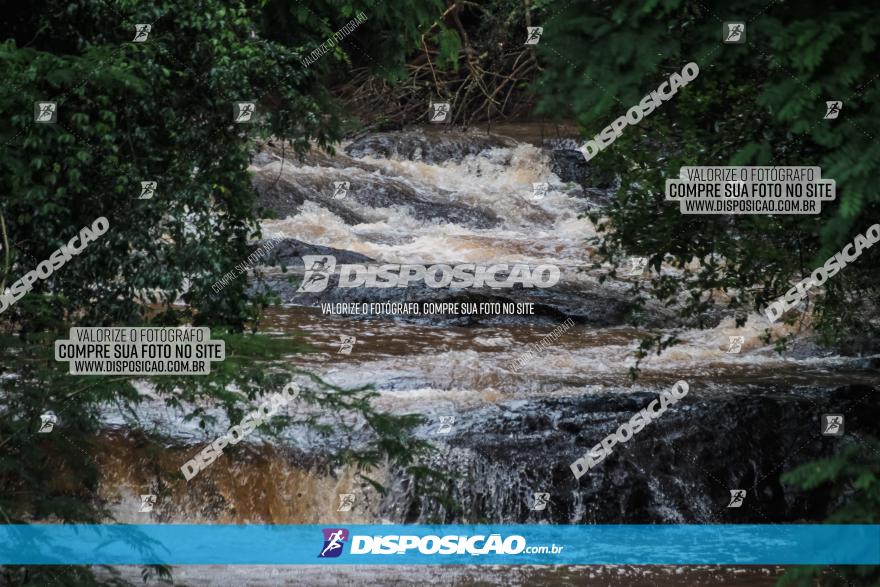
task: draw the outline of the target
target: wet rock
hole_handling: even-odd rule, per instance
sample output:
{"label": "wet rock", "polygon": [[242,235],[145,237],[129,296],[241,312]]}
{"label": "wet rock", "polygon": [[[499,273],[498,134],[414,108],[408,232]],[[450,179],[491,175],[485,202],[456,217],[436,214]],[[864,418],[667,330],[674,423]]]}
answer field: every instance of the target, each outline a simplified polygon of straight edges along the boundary
{"label": "wet rock", "polygon": [[[430,465],[458,472],[458,476],[446,486],[450,497],[461,505],[461,510],[451,513],[423,502],[414,521],[437,517],[445,523],[487,522],[492,523],[780,523],[822,521],[837,507],[826,487],[807,492],[782,483],[780,475],[802,464],[837,453],[848,440],[818,434],[821,413],[845,413],[847,431],[876,436],[880,433],[880,389],[856,385],[833,389],[803,389],[726,385],[721,392],[709,392],[693,384],[688,395],[646,426],[578,480],[568,466],[657,397],[658,392],[584,394],[578,397],[507,402],[456,415],[454,432],[441,440],[441,453]],[[529,510],[535,492],[550,492],[550,505],[542,512]],[[728,508],[731,489],[746,489],[746,499],[740,508]]]}
{"label": "wet rock", "polygon": [[578,139],[576,136],[570,136],[568,137],[561,137],[545,138],[541,143],[542,147],[549,150],[561,150],[578,151],[579,147],[583,144],[583,140]]}
{"label": "wet rock", "polygon": [[346,153],[355,158],[368,157],[420,161],[427,163],[438,163],[446,161],[460,161],[470,155],[476,155],[488,149],[500,147],[514,147],[516,142],[503,136],[451,131],[434,131],[411,130],[400,132],[386,132],[372,133],[356,139],[346,147]]}
{"label": "wet rock", "polygon": [[252,155],[251,165],[258,168],[283,161],[292,168],[307,167],[321,167],[338,169],[351,168],[361,169],[368,172],[379,172],[380,170],[377,166],[366,163],[350,157],[340,150],[325,151],[315,145],[302,155],[298,155],[291,145],[283,142],[267,141],[257,146]]}
{"label": "wet rock", "polygon": [[268,166],[254,173],[252,182],[258,194],[257,204],[263,211],[262,216],[268,218],[275,217],[282,218],[296,216],[307,201],[316,202],[343,220],[346,224],[353,225],[368,221],[363,215],[350,209],[338,200],[333,199],[333,182],[324,180],[319,174],[285,174]]}
{"label": "wet rock", "polygon": [[[258,204],[269,215],[283,218],[297,215],[306,202],[313,202],[328,210],[350,225],[375,221],[376,215],[366,208],[401,208],[415,220],[432,222],[446,222],[478,228],[492,228],[500,223],[495,211],[485,208],[465,205],[455,201],[451,194],[428,185],[416,185],[383,175],[375,168],[369,166],[339,167],[340,161],[335,159],[337,166],[326,166],[324,159],[330,156],[319,153],[311,156],[317,159],[309,164],[276,159],[253,170],[253,184],[258,194]],[[337,192],[337,181],[346,186],[344,192]],[[275,156],[270,154],[258,160],[265,161]]]}
{"label": "wet rock", "polygon": [[[556,324],[569,317],[576,323],[608,326],[625,324],[628,313],[634,308],[624,293],[608,290],[596,284],[570,284],[563,281],[551,288],[524,288],[519,285],[507,289],[477,288],[454,289],[429,287],[421,281],[411,283],[406,288],[370,288],[364,287],[338,288],[339,274],[332,274],[326,290],[317,293],[297,292],[303,273],[302,259],[293,259],[289,273],[281,275],[265,274],[262,283],[251,286],[270,290],[281,298],[283,303],[305,306],[317,306],[323,303],[379,303],[384,302],[407,303],[534,303],[534,315],[441,315],[395,316],[398,321],[423,324],[467,326],[485,324]],[[659,324],[666,321],[666,316],[647,312],[645,317],[648,324]],[[502,280],[507,276],[499,271],[497,279]],[[360,319],[366,319],[370,316],[351,316]],[[291,275],[295,277],[295,283],[290,282]],[[337,259],[338,263],[350,262]]]}
{"label": "wet rock", "polygon": [[576,150],[568,149],[561,149],[550,151],[550,163],[551,169],[562,181],[569,182],[573,182],[583,186],[587,185],[587,181],[590,177],[590,169],[584,158],[583,154]]}
{"label": "wet rock", "polygon": [[585,189],[592,189],[591,194],[595,197],[601,197],[608,201],[604,204],[610,203],[612,196],[609,192],[599,190],[608,190],[613,187],[615,178],[612,173],[600,170],[589,164],[580,151],[571,149],[559,149],[550,152],[550,168],[562,181],[576,183]]}
{"label": "wet rock", "polygon": [[[859,356],[880,355],[880,338],[857,334],[852,334],[850,337],[842,342],[840,352],[846,356]],[[875,358],[875,366],[880,359]]]}
{"label": "wet rock", "polygon": [[[339,263],[364,263],[373,261],[373,259],[355,252],[324,246],[312,244],[290,238],[286,238],[277,243],[266,258],[267,264],[272,265],[297,266],[302,267],[302,255],[333,255]],[[265,240],[260,242],[260,245],[267,244]]]}

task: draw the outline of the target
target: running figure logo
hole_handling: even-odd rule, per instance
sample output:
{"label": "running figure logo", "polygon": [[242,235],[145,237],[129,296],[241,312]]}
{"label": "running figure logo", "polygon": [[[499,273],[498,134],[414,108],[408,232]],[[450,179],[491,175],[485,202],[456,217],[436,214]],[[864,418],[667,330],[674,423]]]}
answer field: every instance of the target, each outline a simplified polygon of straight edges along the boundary
{"label": "running figure logo", "polygon": [[535,492],[533,495],[533,501],[532,505],[530,509],[534,511],[541,511],[545,510],[549,502],[550,494],[548,493],[543,493]]}
{"label": "running figure logo", "polygon": [[138,199],[152,199],[152,198],[157,187],[157,181],[141,181],[141,193]]}
{"label": "running figure logo", "polygon": [[350,511],[353,507],[355,502],[355,498],[354,494],[339,494],[340,504],[337,510],[339,512],[346,512]]}
{"label": "running figure logo", "polygon": [[630,276],[639,276],[643,274],[646,268],[648,261],[648,257],[631,257],[630,260],[631,265]]}
{"label": "running figure logo", "polygon": [[147,40],[148,36],[151,31],[151,24],[135,24],[136,33],[133,42],[144,42]]}
{"label": "running figure logo", "polygon": [[533,184],[533,189],[532,200],[539,200],[544,198],[549,188],[549,184],[545,182],[538,182]]}
{"label": "running figure logo", "polygon": [[323,291],[328,287],[330,275],[335,271],[336,261],[335,256],[325,255],[304,255],[303,258],[305,272],[302,283],[297,291],[302,292],[314,293]]}
{"label": "running figure logo", "polygon": [[348,530],[340,528],[322,529],[324,537],[323,548],[318,558],[332,558],[339,557],[343,550],[344,543],[348,540],[349,534]]}
{"label": "running figure logo", "polygon": [[342,199],[346,197],[348,190],[350,186],[350,182],[346,181],[334,181],[334,192],[333,199]]}
{"label": "running figure logo", "polygon": [[543,32],[543,27],[527,27],[527,39],[525,42],[526,45],[534,45],[538,44],[541,36]]}
{"label": "running figure logo", "polygon": [[745,42],[745,23],[741,22],[724,22],[724,33],[723,42],[730,44],[740,44]]}
{"label": "running figure logo", "polygon": [[730,508],[738,508],[742,506],[744,499],[746,495],[746,490],[735,489],[730,491],[730,501],[727,507]]}
{"label": "running figure logo", "polygon": [[142,502],[138,513],[147,513],[152,512],[154,506],[157,500],[157,496],[152,494],[142,494],[141,496]]}
{"label": "running figure logo", "polygon": [[49,433],[53,431],[54,426],[57,422],[57,416],[52,412],[50,411],[45,413],[40,416],[41,420],[41,425],[37,433]]}
{"label": "running figure logo", "polygon": [[842,106],[842,101],[826,101],[826,113],[823,119],[837,119],[841,110]]}
{"label": "running figure logo", "polygon": [[442,123],[447,122],[448,115],[450,111],[450,104],[447,102],[435,102],[431,104],[431,108],[430,123]]}
{"label": "running figure logo", "polygon": [[729,336],[729,347],[727,353],[731,354],[735,354],[740,352],[744,341],[744,336]]}
{"label": "running figure logo", "polygon": [[340,335],[340,348],[337,354],[351,354],[353,347],[356,342],[356,337],[352,336],[344,335]]}
{"label": "running figure logo", "polygon": [[236,102],[234,105],[234,122],[239,123],[250,122],[255,111],[255,104],[252,102]]}
{"label": "running figure logo", "polygon": [[451,432],[455,420],[455,416],[440,416],[440,426],[438,429],[438,434],[447,434]]}
{"label": "running figure logo", "polygon": [[35,122],[46,123],[54,123],[57,119],[57,102],[34,102],[34,116]]}
{"label": "running figure logo", "polygon": [[842,436],[844,432],[844,416],[841,414],[822,414],[822,428],[821,432],[823,436]]}

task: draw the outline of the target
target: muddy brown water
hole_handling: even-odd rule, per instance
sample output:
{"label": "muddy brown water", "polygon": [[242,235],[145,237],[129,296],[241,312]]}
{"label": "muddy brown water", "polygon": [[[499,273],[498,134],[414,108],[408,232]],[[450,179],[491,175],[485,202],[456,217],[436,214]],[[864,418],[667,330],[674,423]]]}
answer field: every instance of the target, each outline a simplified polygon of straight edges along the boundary
{"label": "muddy brown water", "polygon": [[[544,348],[534,350],[559,323],[522,320],[501,325],[451,326],[439,320],[416,323],[389,316],[357,318],[333,316],[293,303],[268,311],[262,326],[273,337],[301,336],[311,351],[288,359],[291,365],[310,371],[343,388],[372,384],[378,393],[377,406],[390,412],[421,414],[427,421],[416,433],[444,447],[437,463],[477,476],[474,482],[450,487],[451,494],[488,522],[542,522],[522,504],[523,496],[539,488],[579,495],[574,502],[560,503],[552,523],[615,523],[615,510],[597,511],[598,495],[612,478],[623,479],[620,491],[639,486],[633,501],[650,523],[704,523],[728,514],[716,502],[727,487],[715,487],[699,469],[674,472],[662,482],[637,459],[639,447],[666,447],[676,462],[690,451],[687,419],[676,415],[632,441],[634,469],[609,463],[593,478],[572,489],[567,466],[573,444],[582,451],[607,432],[607,424],[629,416],[628,398],[656,392],[686,379],[703,418],[717,418],[719,429],[729,414],[710,411],[716,397],[721,411],[738,409],[728,398],[760,396],[767,408],[799,419],[778,433],[793,435],[768,442],[796,452],[815,425],[815,412],[838,386],[880,386],[875,357],[819,348],[810,332],[808,319],[796,328],[775,323],[772,333],[792,336],[796,342],[782,355],[763,341],[767,321],[755,313],[740,327],[729,317],[704,330],[675,329],[682,344],[644,359],[638,381],[630,379],[634,353],[646,331],[622,324],[574,324]],[[263,222],[264,234],[369,257],[379,263],[552,263],[564,268],[565,286],[577,293],[581,279],[594,292],[610,269],[586,240],[598,233],[583,213],[597,203],[587,170],[562,169],[544,142],[574,136],[574,129],[524,124],[472,133],[485,148],[473,149],[466,134],[426,129],[389,133],[342,145],[342,151],[301,162],[281,159],[277,150],[256,156],[252,170],[265,205],[278,207],[279,218]],[[393,488],[385,498],[365,487],[347,467],[325,467],[320,448],[300,431],[277,439],[259,437],[225,454],[189,484],[168,474],[215,436],[183,427],[181,413],[147,404],[143,416],[157,430],[177,440],[171,447],[160,446],[111,422],[97,457],[106,474],[101,494],[121,523],[223,523],[332,524],[424,521],[445,511],[414,509],[398,474],[387,467],[369,472]],[[774,568],[662,567],[307,567],[201,566],[175,568],[176,579],[190,585],[622,585],[772,585],[781,570]],[[751,479],[768,508],[785,502],[779,488],[760,479],[778,474],[775,455],[732,454],[730,466],[765,466],[768,470],[730,472],[730,483]],[[595,397],[616,407],[594,419],[570,420]],[[634,280],[656,278],[647,274],[604,281],[600,288],[619,298]],[[160,499],[152,514],[138,514],[139,493],[156,492]],[[439,417],[455,415],[455,433],[445,438],[435,434]],[[350,512],[337,512],[339,493],[356,493],[359,505]],[[334,181],[349,183],[349,195],[334,199]],[[731,335],[745,337],[740,353],[728,353]],[[730,422],[747,426],[753,413],[730,414]],[[548,183],[546,197],[534,198],[535,182]],[[826,448],[805,443],[800,459]],[[339,351],[345,337],[356,338],[349,355]],[[497,463],[500,454],[522,455],[519,470],[515,459]],[[754,449],[741,430],[741,453]],[[555,434],[548,447],[535,442],[547,434]],[[805,515],[816,510],[805,507],[783,515]],[[663,266],[663,275],[682,276],[679,270]],[[712,424],[692,438],[710,438]],[[534,352],[515,369],[511,366],[529,350]],[[758,402],[748,408],[759,416],[765,405]]]}
{"label": "muddy brown water", "polygon": [[[242,566],[199,565],[174,568],[175,580],[194,587],[276,587],[296,585],[307,585],[311,587],[339,587],[353,585],[384,587],[400,587],[412,585],[435,585],[447,587],[488,587],[518,585],[542,587],[566,586],[589,587],[681,587],[701,586],[736,587],[772,587],[784,570],[780,568],[730,567],[686,567],[588,566],[528,567],[506,566],[468,567],[455,565],[441,566],[296,566]],[[139,569],[134,567],[116,567],[131,579],[139,579]]]}

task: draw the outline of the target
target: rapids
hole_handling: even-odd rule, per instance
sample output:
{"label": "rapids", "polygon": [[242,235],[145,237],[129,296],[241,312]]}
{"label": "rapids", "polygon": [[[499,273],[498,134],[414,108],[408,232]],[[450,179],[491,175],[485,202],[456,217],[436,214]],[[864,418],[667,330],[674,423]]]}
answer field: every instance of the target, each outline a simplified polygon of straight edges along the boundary
{"label": "rapids", "polygon": [[[643,329],[627,325],[631,282],[652,276],[610,275],[611,268],[585,240],[597,234],[585,212],[603,207],[613,195],[617,181],[596,176],[565,138],[541,139],[535,129],[515,129],[508,136],[423,129],[367,135],[344,143],[336,154],[313,151],[297,162],[282,145],[268,143],[254,154],[251,170],[261,203],[277,216],[263,220],[264,235],[283,239],[274,258],[301,275],[303,254],[334,254],[340,263],[553,264],[563,269],[559,286],[545,290],[446,291],[418,288],[366,291],[362,288],[307,294],[297,292],[277,267],[266,267],[266,282],[286,303],[267,313],[263,326],[272,336],[289,337],[300,331],[313,351],[290,360],[341,387],[374,384],[381,409],[423,416],[418,433],[438,447],[429,464],[453,475],[443,491],[461,507],[452,511],[415,495],[412,479],[387,466],[370,473],[390,490],[382,496],[347,468],[327,466],[330,446],[295,428],[272,440],[255,433],[245,450],[223,457],[191,483],[164,480],[145,466],[146,443],[122,431],[123,415],[107,411],[108,434],[99,458],[110,473],[102,492],[119,521],[295,523],[716,523],[820,521],[833,506],[825,494],[806,496],[780,482],[782,472],[878,431],[879,350],[870,346],[828,350],[817,345],[807,323],[798,331],[774,324],[774,333],[795,335],[793,344],[781,355],[761,339],[767,320],[755,314],[740,328],[724,311],[710,317],[709,329],[676,328],[681,344],[644,360],[636,383],[628,377]],[[535,303],[536,314],[501,317],[421,316],[331,316],[321,314],[320,302],[404,301],[488,301]],[[568,465],[673,383],[683,379],[690,384],[690,394],[581,479],[576,481]],[[141,414],[149,426],[179,440],[160,459],[172,469],[230,424],[220,415],[217,427],[202,431],[181,422],[181,413],[155,404]],[[846,414],[847,439],[820,436],[819,417],[825,412]],[[511,364],[569,317],[575,324],[514,371]],[[648,304],[645,326],[671,333],[676,325],[669,309]],[[152,514],[135,514],[138,492],[158,491],[160,501]],[[654,584],[695,584],[719,571],[702,570],[681,583],[658,568]],[[537,584],[551,584],[547,570],[506,569],[512,582],[525,573]],[[745,508],[727,509],[729,489],[747,489]],[[534,492],[550,492],[550,504],[544,512],[529,509]],[[357,502],[351,512],[337,511],[339,493],[354,493]],[[758,585],[761,571],[739,580],[731,569],[727,584]],[[461,569],[454,584],[472,584],[477,574]],[[743,336],[740,353],[727,353],[730,336]],[[339,353],[342,337],[356,337],[350,354]],[[533,183],[547,183],[546,195],[536,198]],[[598,580],[615,569],[593,569]],[[639,584],[638,572],[629,571],[632,584]],[[410,570],[397,569],[401,582]]]}

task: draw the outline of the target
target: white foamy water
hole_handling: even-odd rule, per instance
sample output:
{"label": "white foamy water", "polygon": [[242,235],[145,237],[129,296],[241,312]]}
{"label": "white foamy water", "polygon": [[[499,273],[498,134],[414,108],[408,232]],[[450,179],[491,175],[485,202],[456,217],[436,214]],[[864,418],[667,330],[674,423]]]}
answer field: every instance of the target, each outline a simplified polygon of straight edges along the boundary
{"label": "white foamy water", "polygon": [[[392,409],[416,408],[423,411],[430,405],[448,404],[465,407],[529,397],[572,395],[620,389],[631,391],[648,390],[682,378],[714,385],[694,388],[700,393],[720,389],[713,383],[746,383],[831,384],[845,377],[848,382],[876,383],[880,377],[875,371],[860,372],[867,357],[848,357],[829,352],[820,353],[813,345],[780,353],[761,338],[765,327],[760,316],[754,315],[740,328],[730,319],[723,320],[717,327],[704,330],[685,330],[678,333],[680,343],[659,354],[651,354],[642,361],[640,379],[633,385],[628,370],[635,365],[634,353],[646,332],[630,327],[597,328],[581,325],[573,326],[541,350],[534,349],[556,326],[454,327],[399,323],[388,320],[354,320],[322,316],[320,309],[288,308],[272,312],[272,325],[299,328],[316,351],[297,357],[297,364],[322,375],[325,379],[343,387],[373,383]],[[358,337],[351,355],[338,354],[340,335],[344,334]],[[743,336],[743,345],[738,353],[730,353],[730,336]],[[778,334],[794,334],[792,327],[774,326]],[[514,369],[514,361],[530,350],[533,354]],[[809,333],[801,333],[802,338],[809,341]]]}
{"label": "white foamy water", "polygon": [[[452,470],[475,475],[493,501],[486,510],[501,520],[519,515],[517,491],[528,494],[531,478],[499,460],[497,448],[526,455],[541,437],[558,434],[555,423],[565,419],[583,397],[659,391],[684,378],[693,396],[717,398],[752,388],[804,395],[850,383],[878,383],[877,373],[864,369],[864,358],[841,356],[810,343],[810,333],[777,323],[772,333],[793,335],[798,344],[782,355],[763,340],[767,320],[754,314],[740,327],[730,318],[707,330],[664,330],[666,336],[675,334],[681,342],[662,353],[645,356],[637,382],[629,377],[639,343],[650,332],[632,327],[573,324],[551,341],[546,338],[563,319],[463,326],[415,323],[384,317],[361,319],[323,315],[321,309],[290,306],[268,310],[262,330],[272,336],[289,337],[299,334],[312,351],[291,356],[288,363],[345,390],[371,384],[377,392],[376,409],[424,417],[415,434],[438,445],[437,460]],[[580,217],[588,208],[580,187],[565,184],[551,171],[545,153],[531,145],[517,145],[446,163],[337,156],[325,167],[272,163],[256,170],[289,185],[300,200],[288,218],[264,222],[264,233],[367,255],[382,262],[421,263],[553,263],[564,267],[565,286],[547,291],[547,296],[598,296],[598,306],[626,296],[634,276],[597,282],[608,266],[594,267],[597,257],[584,240],[595,234],[593,224]],[[276,437],[255,432],[238,451],[230,450],[183,490],[166,493],[148,519],[167,522],[380,523],[412,515],[407,486],[388,467],[371,471],[371,476],[393,489],[385,501],[358,480],[356,467],[313,468],[303,454],[322,460],[325,450],[347,444],[342,435],[328,438],[295,424]],[[233,424],[215,407],[205,406],[218,421],[203,430],[181,418],[192,406],[168,409],[157,398],[140,406],[140,416],[153,427],[191,445],[165,457],[170,467],[177,467]],[[134,474],[126,451],[118,450],[106,456],[118,472],[107,492],[112,510],[124,521],[142,521],[146,515],[136,512],[140,494],[152,489],[152,479]],[[206,567],[178,569],[178,578],[193,584],[286,584],[292,579],[283,571],[256,577]],[[290,571],[310,584],[390,583],[359,569],[340,577],[299,568]],[[545,575],[545,570],[507,571],[498,574],[498,584],[575,584],[573,576]],[[687,509],[661,498],[655,514],[664,521],[689,522],[688,514],[711,520],[713,510],[699,504]],[[340,421],[349,416],[298,403],[287,410],[290,415],[312,415],[329,430],[341,430]],[[655,567],[648,576],[652,584],[711,584],[716,575],[678,577]],[[599,516],[595,502],[576,495],[570,516],[577,523]],[[339,493],[358,494],[358,512],[345,514],[337,511]],[[453,575],[455,584],[485,584],[486,573],[467,570]],[[341,200],[331,198],[333,181],[350,181],[352,194]],[[401,585],[426,579],[425,570],[410,571],[396,570]],[[561,452],[545,451],[539,461],[568,466]],[[549,183],[545,198],[532,200],[532,182]],[[459,491],[466,503],[481,507],[482,494]],[[661,497],[671,488],[652,477],[650,490]],[[726,584],[758,585],[763,577],[752,576],[742,583],[725,576]],[[340,353],[342,337],[356,337],[350,354]],[[108,423],[124,427],[125,414],[106,413]],[[728,352],[732,336],[744,337],[739,353]],[[453,432],[440,433],[440,424],[451,417]],[[585,584],[606,582],[603,573],[594,573]],[[205,508],[205,488],[209,488],[213,502]],[[640,571],[630,577],[634,585],[643,582]]]}
{"label": "white foamy water", "polygon": [[[576,325],[539,351],[533,348],[558,325],[454,327],[399,323],[389,319],[356,320],[323,316],[318,309],[286,308],[271,311],[267,331],[283,337],[300,330],[315,351],[295,357],[296,364],[343,388],[374,384],[383,408],[427,413],[537,397],[653,389],[679,379],[708,382],[833,384],[847,371],[848,381],[877,382],[876,376],[859,372],[865,360],[821,351],[813,344],[781,354],[762,340],[767,326],[765,318],[753,314],[741,328],[728,318],[712,329],[674,331],[680,342],[658,355],[652,352],[641,361],[639,382],[634,384],[630,377],[639,343],[648,332],[624,326],[600,328]],[[263,223],[264,233],[360,253],[384,262],[419,263],[552,263],[569,268],[562,276],[571,283],[595,283],[608,266],[592,267],[598,260],[584,240],[597,234],[591,221],[581,217],[587,208],[581,186],[563,183],[551,170],[547,152],[526,143],[439,163],[370,157],[355,160],[341,153],[329,158],[326,166],[275,160],[252,168],[290,186],[305,198],[294,215]],[[336,181],[349,181],[352,193],[364,186],[385,206],[371,206],[351,195],[337,201],[328,187]],[[443,217],[444,210],[470,210],[497,223],[483,228],[466,214],[453,221],[425,213],[424,206]],[[178,420],[180,414],[158,405],[151,405],[150,418],[158,425]],[[623,294],[634,278],[625,276],[602,283],[603,292]],[[808,342],[810,334],[776,322],[771,329],[774,335],[791,335]],[[339,354],[340,336],[357,336],[352,354]],[[178,435],[198,436],[194,423],[173,425]],[[534,200],[532,183],[547,182],[547,196]],[[739,353],[728,353],[731,336],[744,337]],[[122,414],[110,418],[110,424],[122,424]],[[228,425],[218,410],[219,430]]]}
{"label": "white foamy water", "polygon": [[[314,196],[316,201],[307,201],[295,216],[263,222],[264,229],[311,243],[354,251],[387,262],[417,263],[458,262],[495,263],[553,263],[578,266],[586,263],[588,250],[583,240],[596,234],[589,219],[578,218],[586,209],[581,188],[573,184],[566,185],[551,171],[546,154],[534,146],[522,144],[514,148],[494,148],[466,158],[460,162],[429,163],[367,157],[357,160],[372,167],[374,171],[351,167],[335,169],[272,163],[263,168],[268,175],[280,173],[298,186],[317,184],[316,175],[332,176],[334,181],[350,181],[352,191],[362,184],[407,190],[423,201],[438,206],[442,214],[443,206],[467,206],[497,218],[499,224],[491,228],[478,228],[439,217],[416,219],[408,202],[385,207],[365,206],[352,197],[333,201],[362,217],[367,221],[351,225],[320,202],[329,198],[326,194]],[[534,182],[548,183],[547,195],[540,199],[533,198]]]}
{"label": "white foamy water", "polygon": [[[563,267],[563,282],[593,287],[608,270],[585,240],[596,235],[594,224],[582,216],[590,206],[581,186],[565,183],[551,170],[548,151],[521,142],[511,147],[490,148],[457,161],[431,162],[370,156],[354,159],[338,153],[327,167],[273,163],[264,168],[271,175],[279,175],[308,194],[296,213],[284,219],[264,221],[264,229],[313,244],[354,251],[384,262],[419,263],[552,263]],[[281,317],[284,327],[304,328],[319,351],[325,344],[331,348],[302,359],[338,385],[355,385],[369,381],[388,393],[419,389],[457,391],[461,398],[480,398],[485,390],[499,397],[589,386],[629,384],[629,369],[635,365],[634,353],[644,332],[624,327],[595,329],[577,326],[514,370],[511,365],[553,328],[452,328],[355,321],[296,312],[289,323]],[[841,369],[856,368],[860,360],[823,352],[810,341],[809,322],[801,330],[778,323],[769,328],[774,335],[795,335],[802,346],[781,355],[763,340],[769,324],[755,313],[740,328],[729,318],[711,329],[667,331],[681,341],[660,354],[650,354],[640,363],[642,377],[649,379],[675,377],[779,380],[831,376]],[[624,274],[604,282],[599,291],[624,297],[633,279],[651,279],[652,271],[639,278]],[[367,196],[332,200],[324,186],[335,181],[349,181],[351,193],[367,185]],[[343,357],[334,354],[339,335],[356,334],[360,341],[354,353]],[[548,183],[546,197],[534,199],[532,183]],[[729,354],[730,337],[743,336],[742,350]],[[367,206],[364,201],[380,200],[383,206]],[[483,226],[477,219],[490,219],[494,226]],[[663,266],[666,276],[680,271]],[[361,220],[352,223],[348,211]]]}

